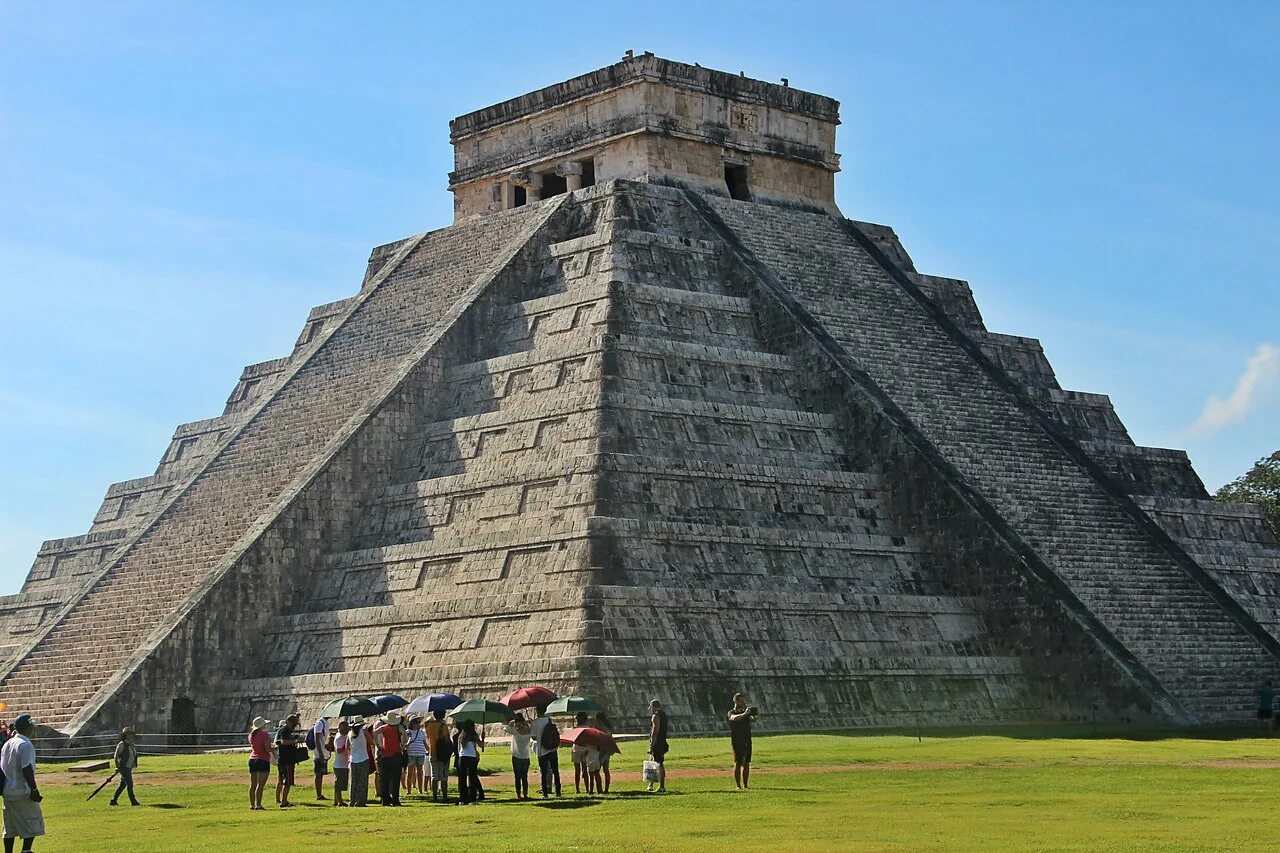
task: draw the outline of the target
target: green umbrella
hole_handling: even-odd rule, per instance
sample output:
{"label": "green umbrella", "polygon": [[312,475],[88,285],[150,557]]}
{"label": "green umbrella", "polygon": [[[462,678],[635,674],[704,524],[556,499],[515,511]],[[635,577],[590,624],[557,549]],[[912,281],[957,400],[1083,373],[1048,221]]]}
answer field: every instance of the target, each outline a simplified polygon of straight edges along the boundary
{"label": "green umbrella", "polygon": [[333,700],[325,705],[321,710],[320,716],[327,718],[349,717],[353,716],[376,717],[381,712],[377,705],[369,699],[364,697],[349,696]]}
{"label": "green umbrella", "polygon": [[548,715],[575,715],[580,712],[592,713],[605,711],[604,707],[593,699],[586,697],[570,696],[560,698],[550,703],[547,709]]}
{"label": "green umbrella", "polygon": [[508,722],[515,714],[508,706],[496,701],[480,699],[474,699],[462,703],[448,713],[449,717],[456,722],[470,721],[477,724]]}

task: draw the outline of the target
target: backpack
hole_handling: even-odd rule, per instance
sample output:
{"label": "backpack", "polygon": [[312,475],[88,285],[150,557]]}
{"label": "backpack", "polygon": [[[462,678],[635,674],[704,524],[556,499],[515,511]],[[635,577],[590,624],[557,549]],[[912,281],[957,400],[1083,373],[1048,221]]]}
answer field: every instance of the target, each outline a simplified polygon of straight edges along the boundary
{"label": "backpack", "polygon": [[539,745],[542,750],[554,750],[559,748],[560,744],[560,733],[558,728],[553,721],[548,720],[547,724],[543,729],[539,736]]}
{"label": "backpack", "polygon": [[309,749],[316,749],[316,743],[314,728],[308,730],[304,740],[305,745]]}

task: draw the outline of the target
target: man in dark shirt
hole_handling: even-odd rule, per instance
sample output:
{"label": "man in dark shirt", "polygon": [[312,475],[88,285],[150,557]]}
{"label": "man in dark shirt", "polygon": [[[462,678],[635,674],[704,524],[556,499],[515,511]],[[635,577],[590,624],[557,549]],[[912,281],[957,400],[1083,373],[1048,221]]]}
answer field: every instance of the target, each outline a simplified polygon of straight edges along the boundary
{"label": "man in dark shirt", "polygon": [[746,706],[743,694],[736,692],[732,698],[733,706],[727,715],[735,766],[735,783],[739,789],[749,789],[749,778],[752,748],[751,724],[758,719],[758,708]]}
{"label": "man in dark shirt", "polygon": [[[650,743],[650,753],[653,759],[659,766],[659,785],[658,792],[665,793],[665,756],[669,750],[668,737],[668,717],[657,699],[653,699],[650,703],[651,720]],[[653,785],[651,781],[647,788],[648,792],[653,792]]]}

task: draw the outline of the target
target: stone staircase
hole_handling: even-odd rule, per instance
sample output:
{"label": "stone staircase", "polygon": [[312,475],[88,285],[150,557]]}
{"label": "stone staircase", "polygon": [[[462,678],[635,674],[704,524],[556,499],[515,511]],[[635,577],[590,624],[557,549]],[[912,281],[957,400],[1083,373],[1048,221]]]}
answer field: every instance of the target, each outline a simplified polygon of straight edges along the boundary
{"label": "stone staircase", "polygon": [[457,227],[405,243],[351,312],[282,383],[159,514],[0,678],[0,697],[13,708],[23,708],[48,725],[62,728],[139,653],[145,654],[151,635],[220,565],[235,558],[236,552],[302,470],[315,459],[346,422],[362,412],[372,394],[413,350],[481,271],[531,217],[527,211],[493,221]]}
{"label": "stone staircase", "polygon": [[1198,721],[1241,720],[1251,705],[1256,684],[1277,665],[1271,653],[1122,508],[1095,477],[1075,463],[1043,428],[856,241],[845,225],[829,216],[708,198],[711,209],[747,250],[830,333],[845,355],[864,371],[963,477],[1065,583],[1078,598]]}

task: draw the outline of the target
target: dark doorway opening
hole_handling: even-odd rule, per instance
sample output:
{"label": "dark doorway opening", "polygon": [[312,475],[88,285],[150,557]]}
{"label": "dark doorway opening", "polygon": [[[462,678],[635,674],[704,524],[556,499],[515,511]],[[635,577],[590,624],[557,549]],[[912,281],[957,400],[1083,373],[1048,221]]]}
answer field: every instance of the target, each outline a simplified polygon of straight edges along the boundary
{"label": "dark doorway opening", "polygon": [[184,697],[172,699],[169,726],[170,742],[175,745],[189,745],[195,743],[196,727],[195,704],[191,699]]}
{"label": "dark doorway opening", "polygon": [[527,195],[525,187],[521,186],[514,187],[513,200],[513,206],[518,207],[526,205],[527,201]]}
{"label": "dark doorway opening", "polygon": [[594,186],[595,182],[595,172],[594,159],[593,158],[580,161],[579,162],[582,167],[582,187]]}
{"label": "dark doorway opening", "polygon": [[731,198],[738,200],[750,200],[750,193],[748,183],[747,166],[726,164],[725,169],[725,181]]}
{"label": "dark doorway opening", "polygon": [[542,190],[541,197],[545,199],[567,192],[566,177],[552,173],[542,175]]}

